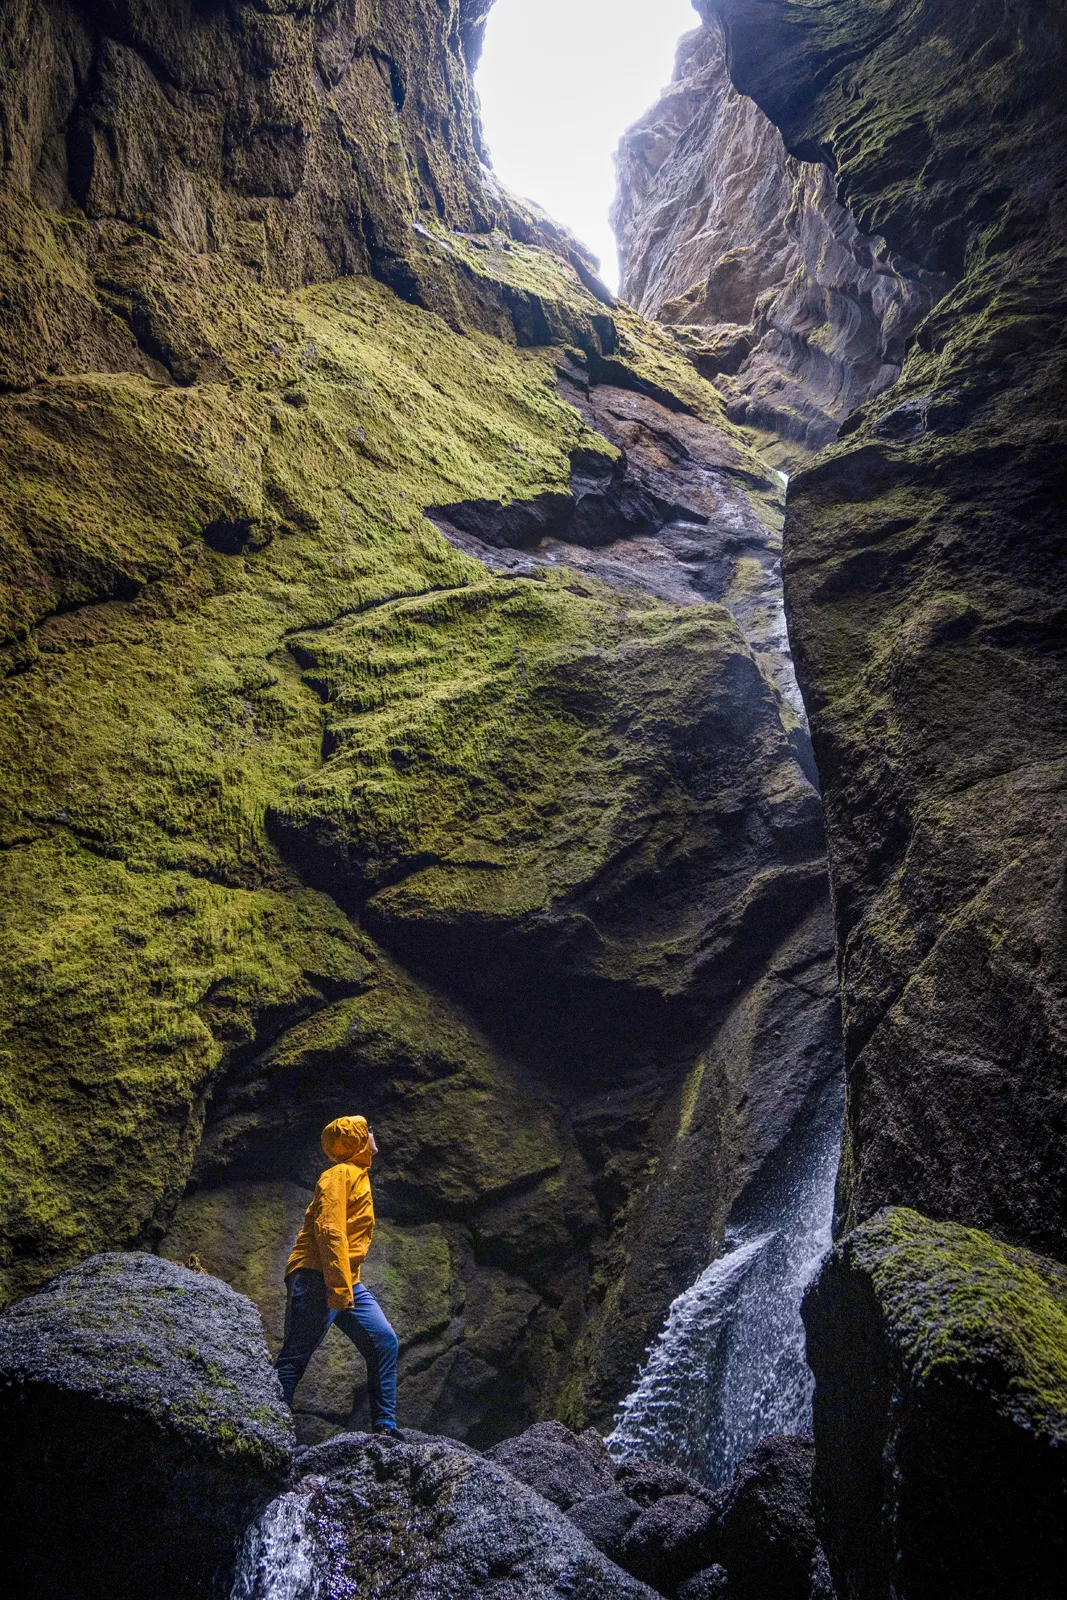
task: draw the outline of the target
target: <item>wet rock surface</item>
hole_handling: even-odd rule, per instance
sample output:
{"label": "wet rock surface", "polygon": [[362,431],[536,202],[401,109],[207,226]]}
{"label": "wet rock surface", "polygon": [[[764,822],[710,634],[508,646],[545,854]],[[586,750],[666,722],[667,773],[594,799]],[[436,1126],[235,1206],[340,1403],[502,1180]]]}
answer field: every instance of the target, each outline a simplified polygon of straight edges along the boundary
{"label": "wet rock surface", "polygon": [[4,1592],[13,1597],[113,1597],[147,1593],[188,1599],[226,1594],[237,1546],[250,1518],[284,1483],[293,1455],[292,1425],[268,1359],[256,1307],[221,1281],[142,1254],[98,1256],[65,1273],[0,1317],[0,1481],[10,1524],[19,1537],[6,1539],[0,1558]]}
{"label": "wet rock surface", "polygon": [[716,1595],[755,1600],[759,1597],[804,1600],[833,1595],[815,1528],[811,1497],[813,1444],[809,1437],[772,1436],[740,1463],[726,1491],[713,1492],[681,1470],[657,1461],[636,1458],[613,1462],[596,1434],[577,1435],[556,1423],[542,1423],[494,1448],[489,1458],[560,1507],[606,1556],[662,1594],[685,1600],[703,1600]]}
{"label": "wet rock surface", "polygon": [[465,1600],[481,1595],[506,1600],[553,1600],[563,1594],[591,1600],[651,1600],[652,1591],[604,1558],[556,1507],[485,1458],[451,1440],[408,1434],[402,1442],[347,1434],[300,1454],[295,1484],[248,1530],[233,1600],[271,1600],[281,1592],[295,1600],[311,1600],[326,1585],[329,1592],[409,1597],[413,1600]]}
{"label": "wet rock surface", "polygon": [[619,1561],[628,1570],[656,1585],[664,1593],[673,1593],[679,1584],[705,1568],[719,1547],[719,1521],[717,1507],[706,1499],[691,1493],[676,1493],[663,1496],[642,1513],[626,1532],[619,1547]]}
{"label": "wet rock surface", "polygon": [[722,26],[712,7],[706,7],[706,25],[682,40],[674,80],[663,98],[623,138],[618,157],[619,188],[612,217],[619,237],[623,295],[644,313],[670,325],[698,368],[721,388],[732,416],[778,436],[785,444],[782,460],[802,462],[807,453],[828,443],[853,409],[895,383],[913,330],[947,287],[947,279],[894,252],[882,237],[864,235],[838,197],[831,171],[818,159],[801,160],[787,151],[779,131],[754,102],[737,93],[727,71]]}
{"label": "wet rock surface", "polygon": [[502,1442],[487,1453],[488,1458],[567,1512],[579,1501],[597,1498],[615,1488],[615,1467],[600,1437],[592,1428],[577,1436],[561,1424],[550,1421],[536,1424],[517,1437]]}
{"label": "wet rock surface", "polygon": [[676,605],[718,602],[729,610],[761,665],[797,718],[797,754],[813,777],[814,769],[807,747],[803,706],[793,671],[781,594],[780,531],[784,493],[778,473],[765,467],[754,474],[719,429],[652,396],[596,378],[597,366],[574,352],[559,371],[559,390],[591,427],[620,451],[616,459],[581,451],[573,457],[569,495],[548,494],[531,503],[482,502],[429,508],[428,514],[452,542],[500,572],[528,572],[559,564],[586,572],[616,588],[649,594]]}
{"label": "wet rock surface", "polygon": [[723,1567],[716,1563],[689,1578],[679,1587],[678,1594],[679,1600],[726,1600],[730,1592],[728,1575]]}
{"label": "wet rock surface", "polygon": [[851,1233],[828,1260],[805,1303],[809,1357],[815,1372],[816,1506],[839,1595],[850,1597],[1025,1596],[1040,1600],[1060,1593],[1067,1523],[1067,1270],[1061,1264],[1003,1244],[978,1230],[930,1221],[913,1211],[887,1209]]}

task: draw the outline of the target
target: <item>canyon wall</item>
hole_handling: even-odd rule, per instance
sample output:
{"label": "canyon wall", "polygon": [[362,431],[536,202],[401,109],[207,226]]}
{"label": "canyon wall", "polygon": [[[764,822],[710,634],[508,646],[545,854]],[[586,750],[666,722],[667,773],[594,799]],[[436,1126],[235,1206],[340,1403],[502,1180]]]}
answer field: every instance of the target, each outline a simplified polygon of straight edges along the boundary
{"label": "canyon wall", "polygon": [[1064,429],[1067,160],[1064,8],[1048,4],[808,4],[803,0],[704,0],[705,27],[684,41],[673,86],[624,140],[619,159],[624,293],[661,321],[722,394],[729,414],[773,431],[790,478],[782,559],[789,630],[824,796],[843,999],[847,1103],[835,1249],[805,1303],[808,1355],[815,1374],[815,1507],[838,1593],[850,1600],[1054,1593],[1063,1525],[1064,1350],[1063,1265],[1067,1242],[1067,985],[1064,840],[1067,728]]}
{"label": "canyon wall", "polygon": [[1064,740],[1067,731],[1063,431],[1067,128],[1061,85],[1067,37],[1061,8],[1028,4],[812,7],[783,0],[720,0],[732,81],[773,119],[794,157],[825,160],[857,225],[952,285],[912,340],[898,384],[851,415],[840,440],[791,482],[784,571],[791,635],[811,723],[826,807],[842,969],[849,1107],[840,1205],[844,1227],[891,1201],[990,1229],[1007,1240],[1062,1256],[1067,1248],[1065,1079]]}
{"label": "canyon wall", "polygon": [[[278,1340],[285,1256],[320,1165],[318,1130],[336,1112],[364,1110],[377,1128],[379,1234],[368,1270],[402,1336],[401,1409],[407,1421],[487,1443],[541,1414],[607,1418],[671,1301],[716,1251],[730,1204],[840,1060],[822,816],[781,615],[781,483],[669,336],[609,297],[580,246],[484,172],[469,70],[487,8],[463,3],[50,4],[2,10],[3,243],[0,321],[3,612],[2,1283],[8,1299],[95,1250],[145,1245],[202,1263],[253,1295]],[[345,1424],[357,1370],[349,1352],[325,1349],[302,1396],[301,1432],[313,1440]]]}
{"label": "canyon wall", "polygon": [[617,155],[618,189],[613,218],[619,240],[623,295],[645,314],[669,325],[700,371],[714,381],[726,400],[728,416],[771,434],[766,454],[792,466],[832,440],[850,412],[896,382],[911,334],[947,285],[947,277],[910,259],[876,233],[863,233],[839,196],[826,163],[798,158],[787,151],[781,134],[754,101],[738,92],[728,75],[721,23],[710,13],[704,26],[682,39],[673,80],[660,101],[625,134]]}

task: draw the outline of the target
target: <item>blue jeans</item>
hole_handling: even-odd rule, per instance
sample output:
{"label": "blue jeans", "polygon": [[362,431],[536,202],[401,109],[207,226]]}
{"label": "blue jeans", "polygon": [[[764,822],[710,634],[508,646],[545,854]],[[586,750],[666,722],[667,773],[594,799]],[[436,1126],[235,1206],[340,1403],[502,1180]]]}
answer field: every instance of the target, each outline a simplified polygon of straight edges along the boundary
{"label": "blue jeans", "polygon": [[314,1269],[296,1268],[287,1278],[287,1303],[283,1347],[275,1363],[284,1398],[291,1408],[295,1390],[313,1355],[332,1323],[350,1338],[366,1361],[372,1426],[395,1428],[398,1340],[373,1294],[361,1282],[353,1285],[353,1308],[339,1311],[330,1309],[323,1275]]}

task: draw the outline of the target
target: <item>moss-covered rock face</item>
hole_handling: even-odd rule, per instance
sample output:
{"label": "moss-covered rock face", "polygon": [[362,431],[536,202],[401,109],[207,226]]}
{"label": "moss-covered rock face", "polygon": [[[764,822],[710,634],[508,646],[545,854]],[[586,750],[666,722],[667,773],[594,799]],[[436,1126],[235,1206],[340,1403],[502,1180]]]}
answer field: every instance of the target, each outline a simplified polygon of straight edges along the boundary
{"label": "moss-covered rock face", "polygon": [[852,418],[847,435],[791,483],[784,558],[791,632],[824,787],[843,963],[850,1144],[841,1197],[844,1221],[865,1217],[883,1203],[913,1203],[931,1215],[956,1217],[1058,1255],[1065,1251],[1067,984],[1063,914],[1063,840],[1067,809],[1063,554],[1065,177],[1067,162],[1062,86],[1067,47],[1061,15],[1020,5],[952,4],[930,7],[719,0],[735,84],[767,110],[796,154],[826,153],[857,223],[955,284],[915,337],[898,386]]}
{"label": "moss-covered rock face", "polygon": [[1055,1262],[1000,1243],[977,1229],[935,1223],[904,1209],[884,1211],[852,1233],[831,1257],[805,1304],[809,1359],[815,1371],[816,1494],[839,1594],[851,1597],[1003,1595],[1054,1596],[1062,1587],[1067,1501],[1067,1270]]}
{"label": "moss-covered rock face", "polygon": [[[0,653],[0,967],[0,1271],[6,1299],[89,1251],[145,1244],[202,1261],[254,1295],[277,1341],[284,1256],[322,1162],[318,1131],[338,1111],[366,1111],[382,1144],[374,1182],[382,1230],[368,1271],[404,1340],[402,1404],[407,1419],[486,1442],[556,1408],[577,1421],[610,1412],[669,1302],[714,1251],[730,1200],[834,1059],[822,831],[797,714],[776,687],[785,660],[765,599],[782,513],[776,480],[671,339],[609,297],[564,232],[485,185],[465,63],[487,8],[465,4],[198,6],[8,7],[1,29],[9,161],[0,190]],[[670,508],[672,456],[703,486],[683,543],[715,585],[662,593],[588,527],[580,573],[533,541],[529,569],[497,570],[443,534],[425,511],[489,506],[504,522],[626,476],[631,443]],[[306,1438],[345,1423],[354,1373],[330,1348],[302,1394]],[[814,1046],[769,1090],[784,1015]],[[676,418],[677,447],[653,449],[660,415]]]}
{"label": "moss-covered rock face", "polygon": [[[421,219],[483,229],[507,216],[507,202],[487,195],[479,167],[481,143],[466,53],[474,47],[467,0],[427,6],[420,0],[252,4],[237,0],[206,8],[181,0],[121,0],[107,5],[20,2],[6,8],[2,39],[7,171],[20,188],[57,212],[71,200],[104,238],[146,223],[196,261],[230,248],[260,277],[286,286],[371,270],[408,295],[419,295],[419,273],[409,259],[412,224]],[[29,311],[35,338],[4,354],[10,375],[81,369],[76,357],[93,348],[92,366],[122,364],[135,339],[145,362],[159,361],[181,375],[198,355],[224,361],[207,331],[186,320],[180,296],[123,268],[121,243],[102,307],[86,295],[77,271],[31,212],[23,220],[13,310]],[[190,331],[187,349],[166,326],[174,312]]]}

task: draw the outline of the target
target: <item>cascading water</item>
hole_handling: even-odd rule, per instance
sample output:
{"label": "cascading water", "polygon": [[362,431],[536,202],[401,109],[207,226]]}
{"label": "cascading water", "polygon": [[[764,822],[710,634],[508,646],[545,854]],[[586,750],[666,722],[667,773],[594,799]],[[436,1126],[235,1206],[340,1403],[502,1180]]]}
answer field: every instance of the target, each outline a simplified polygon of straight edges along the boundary
{"label": "cascading water", "polygon": [[321,1591],[316,1572],[315,1552],[310,1541],[307,1517],[310,1495],[290,1492],[273,1500],[246,1532],[240,1553],[230,1600],[316,1600]]}
{"label": "cascading water", "polygon": [[813,1381],[805,1359],[800,1306],[804,1291],[830,1246],[832,1211],[842,1123],[842,1089],[837,1080],[823,1086],[781,1146],[743,1195],[726,1228],[726,1250],[674,1304],[633,1390],[621,1407],[608,1446],[618,1460],[641,1455],[679,1466],[713,1486],[725,1484],[737,1462],[768,1434],[809,1430]]}

